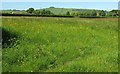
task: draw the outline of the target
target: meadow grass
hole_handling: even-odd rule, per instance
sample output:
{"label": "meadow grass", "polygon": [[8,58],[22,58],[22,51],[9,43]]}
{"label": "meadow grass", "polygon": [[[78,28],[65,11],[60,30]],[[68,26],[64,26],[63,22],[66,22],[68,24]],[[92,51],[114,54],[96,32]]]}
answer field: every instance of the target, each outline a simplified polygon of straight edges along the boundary
{"label": "meadow grass", "polygon": [[2,60],[3,72],[9,71],[10,72],[46,72],[117,72],[118,70],[118,60],[117,62],[118,56],[118,29],[117,18],[101,18],[97,19],[74,18],[45,18],[47,17],[39,18],[28,18],[22,17],[16,18],[8,17],[10,18],[3,17],[2,21],[3,23],[3,27],[6,31],[10,33],[9,37],[13,34],[15,34],[19,37],[10,37],[11,39],[15,39],[14,44],[12,43],[8,46],[2,49]]}

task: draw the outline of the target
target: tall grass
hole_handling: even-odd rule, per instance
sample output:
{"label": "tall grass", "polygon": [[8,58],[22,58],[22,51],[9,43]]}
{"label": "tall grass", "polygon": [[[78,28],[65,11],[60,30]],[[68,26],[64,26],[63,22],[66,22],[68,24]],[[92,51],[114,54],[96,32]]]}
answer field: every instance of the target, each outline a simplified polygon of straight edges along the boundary
{"label": "tall grass", "polygon": [[3,52],[3,71],[6,72],[6,71],[13,72],[30,72],[28,71],[35,72],[117,72],[118,70],[118,60],[117,62],[118,56],[118,34],[117,19],[115,18],[104,18],[98,19],[70,18],[21,18],[7,18],[3,17],[3,28],[11,33],[15,32],[18,36],[17,41],[16,39],[15,44],[10,47],[7,47],[2,50]]}

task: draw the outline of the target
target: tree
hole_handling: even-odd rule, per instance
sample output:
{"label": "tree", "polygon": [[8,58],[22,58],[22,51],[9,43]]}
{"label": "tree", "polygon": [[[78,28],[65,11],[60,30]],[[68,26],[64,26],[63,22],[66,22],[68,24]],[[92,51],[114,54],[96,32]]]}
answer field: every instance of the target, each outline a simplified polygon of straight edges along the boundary
{"label": "tree", "polygon": [[113,16],[118,16],[118,10],[112,10],[109,12],[113,14]]}
{"label": "tree", "polygon": [[34,12],[34,8],[30,8],[26,10],[28,13],[33,13]]}
{"label": "tree", "polygon": [[93,17],[97,16],[97,13],[94,9],[91,13],[92,18]]}
{"label": "tree", "polygon": [[46,11],[46,14],[49,15],[52,13],[50,11]]}
{"label": "tree", "polygon": [[70,12],[68,10],[66,13],[67,16],[70,16]]}
{"label": "tree", "polygon": [[37,15],[40,15],[41,13],[41,11],[39,10],[34,10],[34,12],[33,13]]}
{"label": "tree", "polygon": [[91,15],[90,11],[88,12],[83,12],[83,17],[90,17]]}
{"label": "tree", "polygon": [[48,15],[53,14],[51,11],[43,9],[41,12],[42,15]]}
{"label": "tree", "polygon": [[106,14],[104,10],[100,11],[100,16],[105,16]]}
{"label": "tree", "polygon": [[46,14],[46,10],[44,8],[41,12],[42,15],[45,15]]}

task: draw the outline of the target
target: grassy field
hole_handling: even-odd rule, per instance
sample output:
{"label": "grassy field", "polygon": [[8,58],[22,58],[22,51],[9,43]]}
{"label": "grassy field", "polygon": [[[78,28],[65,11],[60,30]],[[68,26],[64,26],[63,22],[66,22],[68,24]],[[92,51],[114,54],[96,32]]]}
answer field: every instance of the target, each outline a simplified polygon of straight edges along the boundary
{"label": "grassy field", "polygon": [[118,70],[118,60],[117,62],[118,56],[118,22],[117,18],[96,18],[92,19],[86,18],[58,18],[36,17],[38,18],[32,17],[15,17],[3,17],[2,21],[3,23],[3,50],[2,54],[3,60],[2,59],[3,67],[3,72],[9,71],[10,72],[46,72],[117,72]]}

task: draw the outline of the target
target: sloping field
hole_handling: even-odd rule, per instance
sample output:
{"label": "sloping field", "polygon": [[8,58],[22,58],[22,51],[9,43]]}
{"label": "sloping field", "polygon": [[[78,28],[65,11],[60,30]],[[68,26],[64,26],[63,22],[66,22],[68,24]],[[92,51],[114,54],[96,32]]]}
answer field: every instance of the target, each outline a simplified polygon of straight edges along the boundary
{"label": "sloping field", "polygon": [[2,22],[3,20],[3,50],[2,48],[3,54],[3,66],[2,64],[4,72],[8,71],[17,72],[30,72],[28,71],[37,72],[66,72],[117,72],[118,70],[118,60],[117,62],[118,56],[118,29],[117,18],[101,18],[97,19],[79,18],[45,18],[47,17],[41,18],[33,18],[21,17],[17,18],[7,17],[9,18],[3,17]]}

